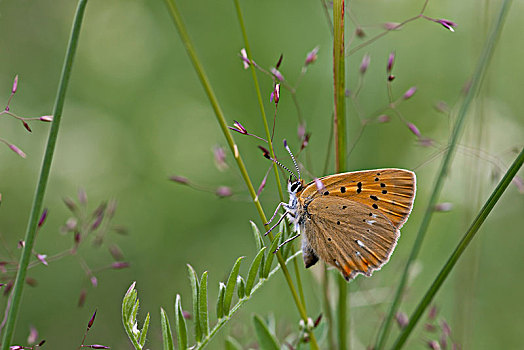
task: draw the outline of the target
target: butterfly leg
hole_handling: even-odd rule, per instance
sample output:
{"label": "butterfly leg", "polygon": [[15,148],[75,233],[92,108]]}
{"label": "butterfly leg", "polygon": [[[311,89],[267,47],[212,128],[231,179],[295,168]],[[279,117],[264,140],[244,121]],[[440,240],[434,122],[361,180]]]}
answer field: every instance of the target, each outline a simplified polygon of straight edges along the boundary
{"label": "butterfly leg", "polygon": [[264,236],[265,236],[270,233],[273,229],[279,225],[286,216],[287,212],[285,214],[281,216],[277,222],[267,231],[265,232]]}
{"label": "butterfly leg", "polygon": [[279,252],[278,251],[279,249],[286,244],[292,241],[301,235],[300,234],[299,232],[297,235],[296,233],[296,235],[289,238],[285,241],[279,245],[273,253]]}
{"label": "butterfly leg", "polygon": [[281,207],[286,204],[288,203],[280,202],[282,203],[279,203],[273,215],[268,222],[265,223],[265,225],[267,225],[272,222],[275,217],[277,214],[280,208]]}

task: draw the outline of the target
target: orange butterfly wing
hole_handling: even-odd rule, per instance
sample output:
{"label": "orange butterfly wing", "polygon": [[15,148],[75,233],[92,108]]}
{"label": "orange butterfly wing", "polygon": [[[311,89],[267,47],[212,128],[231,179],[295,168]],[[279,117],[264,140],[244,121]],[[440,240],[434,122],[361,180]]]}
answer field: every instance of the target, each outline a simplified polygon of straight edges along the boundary
{"label": "orange butterfly wing", "polygon": [[327,263],[339,269],[347,280],[354,278],[358,272],[369,276],[373,271],[378,269],[389,260],[400,234],[399,230],[379,210],[373,209],[363,204],[335,196],[318,196],[307,205],[307,213],[304,225],[304,233],[309,244],[316,254]]}
{"label": "orange butterfly wing", "polygon": [[329,175],[319,179],[323,184],[325,188],[322,194],[318,192],[317,188],[314,182],[308,183],[302,192],[297,193],[300,202],[320,196],[335,196],[362,203],[380,211],[392,222],[395,227],[401,228],[410,214],[415,196],[416,186],[416,175],[412,172],[407,170],[390,168],[388,169],[381,169],[351,172]]}

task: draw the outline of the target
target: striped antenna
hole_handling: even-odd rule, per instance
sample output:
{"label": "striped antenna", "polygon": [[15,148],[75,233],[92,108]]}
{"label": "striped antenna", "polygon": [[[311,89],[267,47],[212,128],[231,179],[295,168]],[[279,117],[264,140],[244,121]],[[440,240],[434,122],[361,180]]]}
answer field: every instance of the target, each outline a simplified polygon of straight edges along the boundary
{"label": "striped antenna", "polygon": [[284,146],[288,152],[291,157],[297,171],[298,175],[298,176],[297,180],[301,179],[300,171],[297,163],[294,156],[293,155],[288,145],[286,140],[284,138]]}
{"label": "striped antenna", "polygon": [[270,157],[269,152],[264,148],[260,146],[259,147],[263,152],[264,157],[272,161],[283,169],[290,173],[297,181],[298,179],[299,181],[300,177],[297,177],[292,171],[277,160]]}

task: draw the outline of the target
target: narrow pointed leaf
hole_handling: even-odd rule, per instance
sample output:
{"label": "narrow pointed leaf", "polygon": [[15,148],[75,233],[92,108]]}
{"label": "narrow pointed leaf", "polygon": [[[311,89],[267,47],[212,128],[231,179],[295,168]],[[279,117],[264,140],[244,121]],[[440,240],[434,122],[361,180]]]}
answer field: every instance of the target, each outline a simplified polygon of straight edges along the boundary
{"label": "narrow pointed leaf", "polygon": [[126,293],[123,299],[122,308],[122,319],[125,330],[127,334],[135,349],[142,349],[142,346],[139,341],[139,333],[135,333],[136,318],[139,302],[135,288],[136,282],[134,282],[130,287]]}
{"label": "narrow pointed leaf", "polygon": [[279,232],[274,238],[269,249],[269,251],[264,267],[264,278],[268,277],[275,254],[273,253],[276,249],[278,246],[282,232]]}
{"label": "narrow pointed leaf", "polygon": [[207,291],[207,278],[208,274],[206,270],[202,275],[200,283],[199,304],[199,314],[200,328],[202,332],[203,337],[207,336],[209,332],[208,306]]}
{"label": "narrow pointed leaf", "polygon": [[239,257],[236,261],[230,273],[229,277],[227,281],[225,293],[224,298],[223,311],[226,316],[229,312],[232,300],[237,278],[239,271],[241,261],[245,257]]}
{"label": "narrow pointed leaf", "polygon": [[187,349],[187,341],[188,343],[187,335],[187,331],[186,322],[182,311],[181,298],[179,294],[177,294],[175,304],[175,317],[176,325],[178,332],[177,331],[178,345],[178,349],[183,350]]}
{"label": "narrow pointed leaf", "polygon": [[199,318],[199,284],[198,277],[195,271],[192,266],[188,264],[188,269],[191,286],[192,290],[193,312],[194,317],[195,337],[196,341],[199,342],[202,340],[202,335]]}
{"label": "narrow pointed leaf", "polygon": [[237,340],[229,336],[228,336],[225,342],[225,349],[228,350],[243,350],[243,347],[239,344]]}
{"label": "narrow pointed leaf", "polygon": [[269,330],[265,322],[258,315],[254,315],[253,320],[255,331],[258,341],[261,350],[280,350],[280,346],[279,346],[277,341],[273,334]]}
{"label": "narrow pointed leaf", "polygon": [[[266,258],[264,253],[262,254],[261,263],[259,269],[259,277],[260,279],[264,279],[265,278],[264,274],[265,264]],[[265,246],[264,248],[266,248]]]}
{"label": "narrow pointed leaf", "polygon": [[250,295],[256,278],[257,272],[261,263],[266,247],[262,247],[258,253],[255,257],[252,263],[248,272],[247,279],[245,287],[245,293],[248,297]]}
{"label": "narrow pointed leaf", "polygon": [[217,318],[220,319],[224,316],[224,311],[223,307],[224,303],[224,297],[226,288],[224,284],[221,282],[219,286],[219,292],[216,309],[217,314]]}
{"label": "narrow pointed leaf", "polygon": [[143,347],[144,347],[148,330],[150,319],[150,315],[148,312],[147,315],[143,325],[142,329],[140,333],[140,337],[139,342],[142,348]]}
{"label": "narrow pointed leaf", "polygon": [[170,326],[168,317],[164,309],[162,307],[161,310],[161,324],[163,343],[163,350],[174,350],[174,347],[172,334]]}
{"label": "narrow pointed leaf", "polygon": [[237,295],[239,299],[242,299],[245,295],[245,283],[242,277],[240,276],[241,275],[237,276]]}
{"label": "narrow pointed leaf", "polygon": [[256,224],[252,221],[250,221],[252,228],[254,236],[257,249],[258,252],[264,245],[264,242],[259,230]]}

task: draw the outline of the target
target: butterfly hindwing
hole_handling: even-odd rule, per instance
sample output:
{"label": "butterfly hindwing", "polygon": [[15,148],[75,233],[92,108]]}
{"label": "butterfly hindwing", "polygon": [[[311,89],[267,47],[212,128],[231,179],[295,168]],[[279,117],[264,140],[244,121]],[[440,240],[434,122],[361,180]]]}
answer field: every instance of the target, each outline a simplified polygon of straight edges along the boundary
{"label": "butterfly hindwing", "polygon": [[378,209],[338,196],[317,196],[307,204],[303,210],[305,217],[303,227],[308,244],[321,259],[339,269],[346,279],[353,279],[357,273],[369,275],[388,261],[400,234],[396,226]]}

